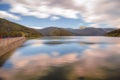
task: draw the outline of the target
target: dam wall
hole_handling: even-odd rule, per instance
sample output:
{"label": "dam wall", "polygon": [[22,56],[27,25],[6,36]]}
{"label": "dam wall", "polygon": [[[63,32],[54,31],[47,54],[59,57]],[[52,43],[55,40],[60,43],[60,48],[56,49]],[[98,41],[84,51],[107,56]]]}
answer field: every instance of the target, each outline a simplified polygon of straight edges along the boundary
{"label": "dam wall", "polygon": [[26,39],[25,37],[17,37],[13,38],[6,38],[0,39],[0,56],[4,55],[8,52],[13,50],[23,44]]}

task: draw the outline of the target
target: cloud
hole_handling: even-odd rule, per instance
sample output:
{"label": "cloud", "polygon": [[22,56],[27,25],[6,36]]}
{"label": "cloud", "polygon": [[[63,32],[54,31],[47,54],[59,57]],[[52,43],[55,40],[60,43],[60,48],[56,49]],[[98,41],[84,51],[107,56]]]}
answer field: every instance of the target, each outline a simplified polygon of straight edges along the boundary
{"label": "cloud", "polygon": [[89,25],[91,27],[93,27],[98,28],[99,26],[99,24],[97,24],[94,23]]}
{"label": "cloud", "polygon": [[43,29],[45,27],[33,26],[29,26],[30,28],[39,29]]}
{"label": "cloud", "polygon": [[[6,2],[10,4],[11,4],[12,9],[11,7],[10,11],[14,13],[18,13],[24,16],[33,16],[39,18],[47,18],[53,15],[53,16],[57,16],[55,17],[59,16],[67,18],[77,19],[79,18],[77,14],[79,14],[79,12],[73,9],[71,8],[73,7],[71,7],[67,9],[67,5],[65,9],[65,7],[66,1],[61,1],[57,2],[56,0],[45,0],[47,1],[41,0],[42,1],[38,0],[34,1],[30,0],[32,1],[24,0],[19,1],[17,0],[4,0],[4,2]],[[57,4],[60,2],[60,5]]]}
{"label": "cloud", "polygon": [[17,16],[12,14],[5,11],[0,10],[0,18],[10,18],[16,20],[20,20],[20,17]]}
{"label": "cloud", "polygon": [[69,3],[69,0],[63,1],[64,0],[59,1],[53,0],[48,0],[44,1],[44,0],[39,1],[39,0],[34,1],[30,0],[32,1],[24,0],[19,1],[15,0],[4,0],[4,2],[6,2],[10,3],[12,8],[10,10],[11,12],[23,14],[21,15],[26,16],[34,16],[40,18],[47,18],[51,16],[52,15],[57,16],[55,17],[60,16],[67,18],[71,18],[75,19],[80,18],[76,15],[79,14],[79,12],[71,8],[73,7],[71,1]]}
{"label": "cloud", "polygon": [[120,0],[100,0],[98,1],[94,1],[95,4],[97,4],[93,6],[95,7],[91,7],[92,10],[87,9],[90,11],[86,11],[88,12],[84,15],[83,15],[85,18],[84,17],[85,21],[90,22],[103,23],[112,25],[118,27],[120,27],[119,24],[120,26],[119,22],[120,24],[120,17],[119,19],[120,15],[120,9],[119,11],[120,6],[119,3],[120,5]]}
{"label": "cloud", "polygon": [[18,13],[24,16],[33,16],[39,18],[48,18],[52,16],[56,16],[51,18],[52,19],[57,19],[54,17],[62,17],[74,19],[78,19],[82,18],[78,16],[82,16],[84,20],[87,23],[92,22],[100,24],[103,23],[118,27],[120,27],[120,10],[119,11],[120,5],[120,0],[34,0],[36,1],[32,0],[2,0],[4,3],[8,3],[12,6],[11,7],[10,11],[14,13]]}
{"label": "cloud", "polygon": [[54,16],[50,18],[52,19],[50,20],[54,20],[52,21],[60,19],[60,17]]}

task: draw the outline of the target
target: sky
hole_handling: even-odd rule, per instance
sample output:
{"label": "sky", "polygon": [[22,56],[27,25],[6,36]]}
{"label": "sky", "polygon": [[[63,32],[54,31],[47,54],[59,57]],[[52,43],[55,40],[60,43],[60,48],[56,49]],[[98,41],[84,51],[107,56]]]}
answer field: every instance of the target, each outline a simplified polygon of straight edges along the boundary
{"label": "sky", "polygon": [[42,28],[53,26],[65,28],[78,28],[81,26],[91,27],[102,28],[120,28],[120,0],[0,0],[0,18],[4,18],[17,23],[24,25],[28,27],[41,29]]}

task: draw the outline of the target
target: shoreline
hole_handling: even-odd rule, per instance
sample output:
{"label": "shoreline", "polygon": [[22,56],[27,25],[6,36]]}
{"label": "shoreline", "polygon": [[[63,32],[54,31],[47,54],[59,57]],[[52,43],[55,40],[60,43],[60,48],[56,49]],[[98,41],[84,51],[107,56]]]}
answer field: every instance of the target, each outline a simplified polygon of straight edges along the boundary
{"label": "shoreline", "polygon": [[25,40],[26,42],[26,38],[24,37],[17,37],[13,38],[8,38],[0,39],[0,56],[4,55],[8,52],[13,50],[18,47],[23,43],[24,43]]}

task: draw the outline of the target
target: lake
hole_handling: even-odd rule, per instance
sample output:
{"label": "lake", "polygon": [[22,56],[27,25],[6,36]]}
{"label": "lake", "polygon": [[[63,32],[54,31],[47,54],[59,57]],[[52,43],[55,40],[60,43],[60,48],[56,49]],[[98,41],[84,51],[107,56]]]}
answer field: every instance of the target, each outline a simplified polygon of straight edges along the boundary
{"label": "lake", "polygon": [[87,37],[83,36],[79,37],[75,37],[73,36],[69,37],[63,36],[65,37],[45,37],[38,39],[32,39],[27,41],[20,47],[11,53],[10,52],[11,55],[6,59],[4,61],[1,65],[0,70],[0,80],[120,80],[120,38],[112,37],[100,37],[94,36]]}

